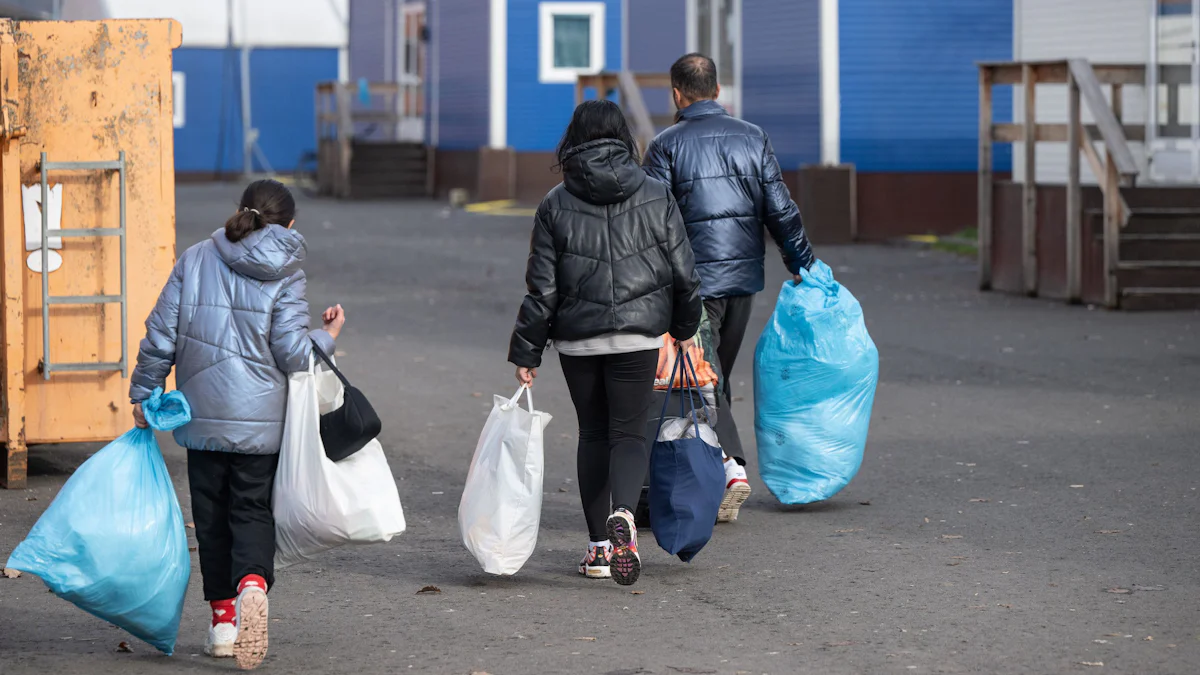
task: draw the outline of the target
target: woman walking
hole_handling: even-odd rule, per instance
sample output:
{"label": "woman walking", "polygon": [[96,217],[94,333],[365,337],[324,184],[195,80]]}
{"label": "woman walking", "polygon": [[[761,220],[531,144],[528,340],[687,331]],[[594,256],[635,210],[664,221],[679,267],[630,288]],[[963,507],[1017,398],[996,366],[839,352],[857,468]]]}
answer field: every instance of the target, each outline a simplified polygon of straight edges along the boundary
{"label": "woman walking", "polygon": [[548,342],[554,342],[579,420],[578,479],[590,543],[578,571],[589,578],[612,578],[621,585],[634,584],[641,573],[634,514],[648,466],[646,430],[659,351],[665,333],[688,347],[701,322],[702,304],[692,250],[676,202],[667,187],[646,178],[622,111],[610,101],[590,101],[579,105],[559,145],[557,154],[564,181],[546,195],[536,213],[527,272],[528,292],[519,313],[510,346],[509,360],[517,366],[517,380],[531,387]]}

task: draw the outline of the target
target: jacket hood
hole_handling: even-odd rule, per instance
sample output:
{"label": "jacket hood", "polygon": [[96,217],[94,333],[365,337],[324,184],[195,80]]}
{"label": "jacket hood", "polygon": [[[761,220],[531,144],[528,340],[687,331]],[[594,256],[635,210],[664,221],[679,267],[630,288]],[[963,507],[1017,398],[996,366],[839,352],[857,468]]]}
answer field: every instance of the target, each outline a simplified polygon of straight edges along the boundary
{"label": "jacket hood", "polygon": [[582,200],[595,205],[606,205],[620,203],[629,199],[641,186],[646,179],[644,171],[633,158],[623,142],[613,139],[600,139],[580,145],[572,149],[563,163],[564,185],[569,193]]}
{"label": "jacket hood", "polygon": [[232,269],[241,275],[262,281],[272,281],[290,277],[298,270],[306,257],[307,245],[303,236],[297,232],[279,225],[270,225],[250,234],[239,242],[229,242],[223,228],[213,233],[212,240],[220,257]]}
{"label": "jacket hood", "polygon": [[692,119],[705,116],[714,115],[728,115],[726,108],[715,100],[703,100],[694,103],[686,108],[676,113],[676,119],[681,120]]}

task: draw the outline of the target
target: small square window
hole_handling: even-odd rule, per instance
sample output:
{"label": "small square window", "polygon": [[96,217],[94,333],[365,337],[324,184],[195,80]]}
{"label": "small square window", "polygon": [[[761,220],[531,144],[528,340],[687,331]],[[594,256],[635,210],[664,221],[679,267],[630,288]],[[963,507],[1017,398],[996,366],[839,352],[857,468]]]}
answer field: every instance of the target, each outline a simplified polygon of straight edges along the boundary
{"label": "small square window", "polygon": [[579,74],[594,74],[603,70],[605,63],[604,41],[605,37],[605,4],[601,2],[541,2],[539,6],[539,80],[543,83],[573,83]]}

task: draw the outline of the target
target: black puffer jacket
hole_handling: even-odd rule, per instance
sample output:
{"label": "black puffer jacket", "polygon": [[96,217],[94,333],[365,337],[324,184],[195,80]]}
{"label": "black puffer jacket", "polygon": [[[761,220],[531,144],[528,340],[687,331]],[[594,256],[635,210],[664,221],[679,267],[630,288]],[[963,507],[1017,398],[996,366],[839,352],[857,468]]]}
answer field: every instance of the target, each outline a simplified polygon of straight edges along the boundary
{"label": "black puffer jacket", "polygon": [[814,257],[797,208],[782,180],[781,171],[766,134],[757,126],[730,116],[716,101],[700,101],[679,112],[677,124],[659,134],[648,148],[644,167],[651,176],[671,187],[685,221],[701,277],[703,298],[714,298],[754,294],[765,288],[763,225],[781,249],[785,264],[794,275],[811,266]]}
{"label": "black puffer jacket", "polygon": [[666,187],[648,178],[621,141],[597,140],[577,147],[563,165],[564,181],[549,192],[536,212],[527,271],[528,293],[522,305],[510,343],[509,360],[519,367],[538,367],[548,340],[580,340],[615,332],[629,332],[655,337],[668,333],[680,340],[695,336],[703,312],[693,254],[677,204]]}

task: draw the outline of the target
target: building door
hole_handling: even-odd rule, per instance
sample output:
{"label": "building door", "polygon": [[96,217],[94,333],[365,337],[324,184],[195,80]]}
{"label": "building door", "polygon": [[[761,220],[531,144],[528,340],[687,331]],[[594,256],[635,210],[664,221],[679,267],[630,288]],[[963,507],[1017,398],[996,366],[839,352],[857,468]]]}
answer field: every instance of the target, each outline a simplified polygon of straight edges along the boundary
{"label": "building door", "polygon": [[426,6],[424,2],[406,2],[401,13],[399,30],[398,51],[399,60],[397,82],[401,86],[398,103],[401,120],[398,135],[401,140],[419,142],[424,139],[424,75],[427,61],[426,18]]}
{"label": "building door", "polygon": [[1148,72],[1148,89],[1156,92],[1147,129],[1150,180],[1157,183],[1200,183],[1200,67],[1200,0],[1153,0],[1152,7],[1150,65]]}
{"label": "building door", "polygon": [[721,93],[718,100],[735,116],[741,115],[741,63],[742,57],[741,0],[688,0],[687,11],[687,43],[689,52],[698,52],[713,58],[717,66]]}

